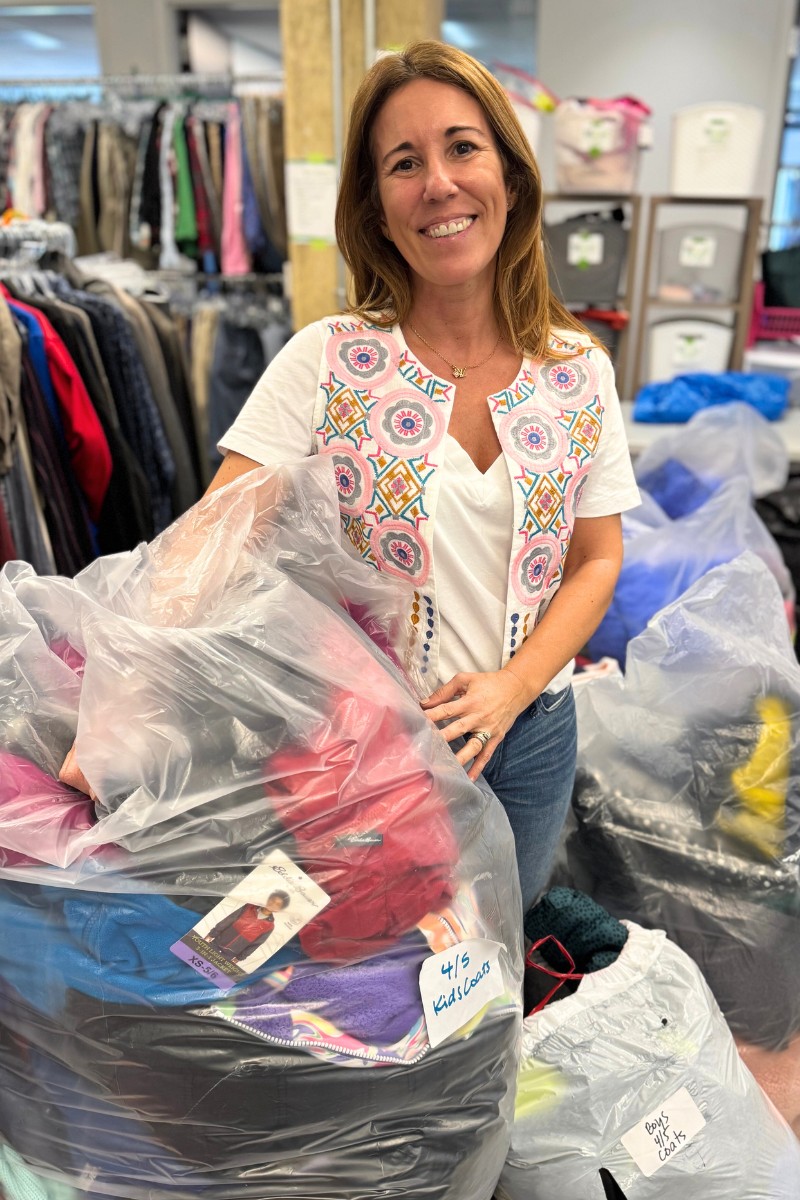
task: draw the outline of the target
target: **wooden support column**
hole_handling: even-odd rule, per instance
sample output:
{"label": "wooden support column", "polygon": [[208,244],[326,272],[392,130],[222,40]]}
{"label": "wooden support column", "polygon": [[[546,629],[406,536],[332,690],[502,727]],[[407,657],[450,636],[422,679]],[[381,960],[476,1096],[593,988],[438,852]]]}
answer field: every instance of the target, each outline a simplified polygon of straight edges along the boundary
{"label": "wooden support column", "polygon": [[412,41],[429,38],[439,40],[441,36],[441,25],[444,18],[444,0],[376,0],[376,26],[378,47],[385,49],[398,49]]}
{"label": "wooden support column", "polygon": [[[281,32],[285,85],[284,148],[286,162],[332,161],[334,157],[330,0],[281,0]],[[335,247],[314,242],[302,243],[292,240],[291,217],[289,213],[292,307],[294,328],[299,329],[310,322],[338,310],[337,285],[337,252]]]}
{"label": "wooden support column", "polygon": [[[334,62],[330,0],[281,0],[281,30],[285,84],[284,136],[286,164],[335,162],[337,142],[334,107]],[[292,315],[295,329],[340,309],[343,299],[341,292],[344,280],[341,262],[336,247],[318,240],[302,241],[293,236],[291,210],[289,214],[289,250],[292,280]],[[376,43],[378,49],[394,49],[421,37],[439,37],[444,0],[376,0]],[[364,0],[339,0],[341,51],[342,138],[346,129],[349,107],[365,69]]]}

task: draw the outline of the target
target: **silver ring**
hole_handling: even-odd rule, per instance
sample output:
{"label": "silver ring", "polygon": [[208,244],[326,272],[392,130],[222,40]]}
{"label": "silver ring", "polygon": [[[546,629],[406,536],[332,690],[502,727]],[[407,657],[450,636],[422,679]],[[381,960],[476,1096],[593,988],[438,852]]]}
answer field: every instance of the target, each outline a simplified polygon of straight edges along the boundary
{"label": "silver ring", "polygon": [[492,734],[484,730],[479,730],[477,731],[472,731],[469,735],[471,739],[477,739],[481,744],[481,749],[483,750],[492,738]]}

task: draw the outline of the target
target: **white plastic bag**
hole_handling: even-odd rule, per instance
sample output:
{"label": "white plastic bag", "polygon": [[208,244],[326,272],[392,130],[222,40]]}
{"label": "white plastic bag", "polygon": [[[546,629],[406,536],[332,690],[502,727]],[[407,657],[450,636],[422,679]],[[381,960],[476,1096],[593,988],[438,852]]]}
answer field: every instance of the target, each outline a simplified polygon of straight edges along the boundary
{"label": "white plastic bag", "polygon": [[606,1170],[630,1200],[794,1200],[800,1192],[800,1146],[738,1057],[727,1025],[695,964],[660,931],[649,931],[628,922],[629,936],[615,964],[585,976],[574,995],[553,1002],[524,1021],[523,1050],[511,1147],[497,1195],[502,1200],[602,1200],[606,1194],[599,1170]]}

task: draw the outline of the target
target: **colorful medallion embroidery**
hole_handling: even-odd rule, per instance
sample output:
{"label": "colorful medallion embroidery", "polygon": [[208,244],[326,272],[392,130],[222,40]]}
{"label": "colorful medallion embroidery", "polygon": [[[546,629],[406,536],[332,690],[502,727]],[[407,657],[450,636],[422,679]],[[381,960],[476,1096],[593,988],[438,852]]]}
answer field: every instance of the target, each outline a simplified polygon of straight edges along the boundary
{"label": "colorful medallion embroidery", "polygon": [[517,555],[512,566],[511,581],[516,595],[523,604],[531,606],[539,603],[555,576],[561,563],[562,551],[560,541],[549,535],[541,535],[527,543]]}
{"label": "colorful medallion embroidery", "polygon": [[387,380],[396,370],[401,354],[400,346],[390,334],[375,328],[336,333],[327,340],[326,351],[328,364],[339,379],[357,387],[378,386]]}
{"label": "colorful medallion embroidery", "polygon": [[364,512],[372,490],[372,472],[365,458],[350,446],[344,446],[339,443],[325,447],[322,452],[330,455],[334,465],[334,474],[341,510],[347,514],[356,515]]}
{"label": "colorful medallion embroidery", "polygon": [[541,365],[536,374],[537,394],[561,410],[582,408],[588,400],[596,396],[598,385],[598,373],[594,365],[585,354],[575,358]]}
{"label": "colorful medallion embroidery", "polygon": [[570,477],[567,484],[564,501],[564,513],[569,530],[573,529],[575,520],[579,506],[581,496],[589,476],[590,464],[588,464]]}
{"label": "colorful medallion embroidery", "polygon": [[441,441],[445,429],[442,411],[422,393],[407,388],[389,393],[385,400],[379,402],[371,414],[371,426],[374,437],[385,453],[393,453],[404,459],[423,455]]}
{"label": "colorful medallion embroidery", "polygon": [[515,461],[537,472],[549,471],[561,463],[567,452],[567,432],[551,417],[530,408],[526,405],[522,411],[518,408],[501,420],[498,433],[503,450]]}
{"label": "colorful medallion embroidery", "polygon": [[370,543],[372,551],[379,566],[389,573],[419,584],[424,584],[428,577],[430,564],[428,549],[421,537],[415,533],[405,523],[397,521],[384,521],[370,531]]}

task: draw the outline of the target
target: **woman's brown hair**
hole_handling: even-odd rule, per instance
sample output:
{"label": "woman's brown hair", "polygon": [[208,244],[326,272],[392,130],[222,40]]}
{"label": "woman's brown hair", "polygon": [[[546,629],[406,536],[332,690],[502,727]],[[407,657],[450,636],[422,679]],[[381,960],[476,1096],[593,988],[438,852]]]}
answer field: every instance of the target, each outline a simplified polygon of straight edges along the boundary
{"label": "woman's brown hair", "polygon": [[381,212],[371,138],[375,118],[390,95],[405,84],[419,78],[433,79],[463,89],[481,105],[492,127],[509,186],[515,198],[498,252],[495,293],[496,316],[504,338],[518,351],[537,359],[563,357],[549,345],[554,328],[587,334],[584,326],[557,300],[549,285],[542,239],[542,185],[539,170],[528,141],[506,95],[497,80],[475,59],[450,45],[430,40],[413,43],[402,51],[380,57],[362,80],[352,105],[336,209],[336,234],[339,247],[351,274],[353,301],[350,311],[369,320],[406,321],[413,300],[410,273],[406,262],[381,230]]}

